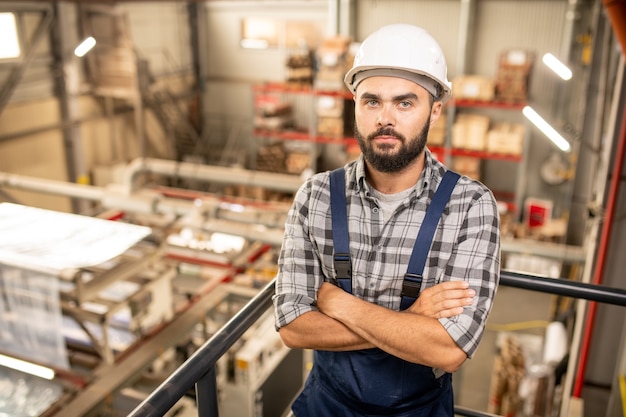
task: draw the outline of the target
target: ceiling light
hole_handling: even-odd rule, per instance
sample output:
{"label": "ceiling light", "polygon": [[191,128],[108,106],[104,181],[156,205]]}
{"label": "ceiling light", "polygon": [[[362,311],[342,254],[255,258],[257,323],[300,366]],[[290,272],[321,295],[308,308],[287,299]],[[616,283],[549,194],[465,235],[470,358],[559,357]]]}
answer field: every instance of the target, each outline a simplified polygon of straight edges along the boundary
{"label": "ceiling light", "polygon": [[572,78],[572,72],[570,69],[551,53],[546,53],[543,57],[543,63],[547,66],[553,71],[560,77],[564,80],[568,80]]}
{"label": "ceiling light", "polygon": [[0,354],[0,366],[2,366],[16,370],[25,373],[49,380],[54,379],[55,373],[53,369],[21,360],[3,355]]}
{"label": "ceiling light", "polygon": [[569,152],[571,149],[569,142],[564,138],[547,122],[533,109],[529,106],[525,106],[522,111],[525,117],[526,117],[540,130],[560,149],[565,152]]}
{"label": "ceiling light", "polygon": [[95,46],[96,42],[94,38],[90,36],[84,40],[75,48],[74,53],[77,57],[82,57],[87,53]]}

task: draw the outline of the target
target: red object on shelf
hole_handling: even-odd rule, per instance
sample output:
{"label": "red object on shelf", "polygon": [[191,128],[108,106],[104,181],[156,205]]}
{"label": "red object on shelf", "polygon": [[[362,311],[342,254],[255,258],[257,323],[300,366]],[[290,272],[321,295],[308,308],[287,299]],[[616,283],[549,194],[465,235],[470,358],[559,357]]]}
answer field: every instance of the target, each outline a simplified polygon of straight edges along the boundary
{"label": "red object on shelf", "polygon": [[502,160],[509,161],[521,161],[523,156],[519,155],[507,154],[492,153],[483,151],[479,151],[462,149],[455,148],[450,150],[450,154],[454,156],[466,156],[484,159]]}
{"label": "red object on shelf", "polygon": [[255,130],[254,133],[255,136],[272,138],[282,140],[292,140],[311,141],[317,143],[342,143],[349,145],[356,143],[356,139],[352,137],[344,137],[340,138],[320,136],[312,136],[306,132],[291,130],[276,131],[274,130]]}
{"label": "red object on shelf", "polygon": [[517,110],[521,110],[528,104],[525,102],[516,102],[494,101],[471,100],[469,99],[457,99],[453,101],[453,102],[456,107],[470,107],[489,108],[504,109]]}
{"label": "red object on shelf", "polygon": [[528,198],[525,203],[525,219],[527,226],[531,229],[545,225],[552,217],[552,208],[553,204],[552,201],[539,199]]}
{"label": "red object on shelf", "polygon": [[272,93],[288,93],[303,94],[321,96],[330,96],[343,97],[348,99],[352,99],[353,95],[352,93],[346,90],[323,90],[315,89],[310,86],[292,85],[285,83],[274,83],[270,82],[268,83],[258,84],[253,86],[253,90],[256,92]]}

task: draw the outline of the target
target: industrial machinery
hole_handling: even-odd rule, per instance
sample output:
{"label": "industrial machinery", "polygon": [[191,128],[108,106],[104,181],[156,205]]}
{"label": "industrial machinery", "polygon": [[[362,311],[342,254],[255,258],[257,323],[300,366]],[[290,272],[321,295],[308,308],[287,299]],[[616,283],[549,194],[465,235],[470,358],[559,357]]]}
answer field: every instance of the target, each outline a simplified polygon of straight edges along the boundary
{"label": "industrial machinery", "polygon": [[[276,240],[281,231],[274,227],[285,218],[279,207],[242,209],[233,203],[204,204],[196,200],[172,202],[175,207],[187,204],[189,209],[163,213],[138,213],[110,208],[96,218],[48,211],[6,203],[0,203],[0,306],[4,317],[20,316],[31,318],[20,322],[0,321],[0,354],[51,370],[50,380],[0,366],[0,391],[13,399],[15,404],[0,396],[6,406],[0,410],[15,416],[124,416],[129,412],[247,302],[275,275],[277,245],[253,239],[258,234]],[[225,416],[282,416],[301,384],[284,384],[285,378],[303,381],[305,372],[302,352],[286,349],[274,328],[272,314],[269,310],[218,364],[220,397],[220,408]],[[18,348],[7,349],[6,343],[21,323],[28,322],[23,335],[40,340],[32,355]],[[170,412],[178,416],[197,415],[193,392]],[[30,303],[27,310],[17,310],[15,301],[25,294],[32,300],[45,299],[45,304]],[[20,223],[12,210],[29,213]],[[272,229],[265,229],[257,220],[272,223]],[[32,294],[34,283],[40,283],[40,291]],[[43,346],[54,347],[42,357]],[[22,337],[13,347],[26,345]],[[57,264],[62,254],[68,259]],[[222,220],[214,218],[220,211]],[[15,286],[16,278],[23,286]],[[15,230],[14,237],[6,233]]]}
{"label": "industrial machinery", "polygon": [[[243,336],[218,363],[218,382],[220,415],[227,417],[249,416],[254,417],[280,417],[287,414],[291,402],[298,392],[306,374],[303,350],[290,350],[285,346],[274,328],[274,319],[271,311],[267,311]],[[207,321],[216,328],[220,327],[258,292],[254,289],[231,284],[227,284],[217,288],[210,296],[220,300],[207,314]]]}

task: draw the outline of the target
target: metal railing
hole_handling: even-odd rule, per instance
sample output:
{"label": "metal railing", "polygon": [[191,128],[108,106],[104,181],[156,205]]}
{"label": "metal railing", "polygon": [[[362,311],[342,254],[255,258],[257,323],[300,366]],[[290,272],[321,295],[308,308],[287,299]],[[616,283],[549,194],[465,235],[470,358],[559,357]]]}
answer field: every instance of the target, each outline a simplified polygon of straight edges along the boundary
{"label": "metal railing", "polygon": [[[219,417],[215,367],[217,362],[244,333],[248,328],[252,326],[271,305],[275,282],[273,281],[268,284],[219,330],[128,415],[128,417],[161,417],[169,410],[195,385],[196,397],[199,417]],[[582,283],[568,280],[547,278],[507,271],[501,271],[500,285],[513,287],[622,306],[626,306],[626,291],[599,285]],[[469,417],[491,417],[495,415],[455,406],[455,415]]]}

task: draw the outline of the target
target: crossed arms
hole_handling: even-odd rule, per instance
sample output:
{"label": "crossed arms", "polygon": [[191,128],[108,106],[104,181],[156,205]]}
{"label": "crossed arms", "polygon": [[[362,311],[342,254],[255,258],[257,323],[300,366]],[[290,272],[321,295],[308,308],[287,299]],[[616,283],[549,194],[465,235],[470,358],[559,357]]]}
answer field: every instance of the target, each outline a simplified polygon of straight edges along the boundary
{"label": "crossed arms", "polygon": [[438,320],[461,314],[463,308],[472,304],[475,291],[469,288],[466,281],[447,281],[425,289],[413,305],[404,311],[395,311],[360,299],[327,282],[322,284],[317,293],[317,310],[305,313],[280,329],[280,335],[286,345],[292,348],[306,348],[319,350],[342,351],[377,347],[393,355],[408,361],[438,368],[448,372],[454,372],[460,367],[467,357],[466,353],[456,344]]}

